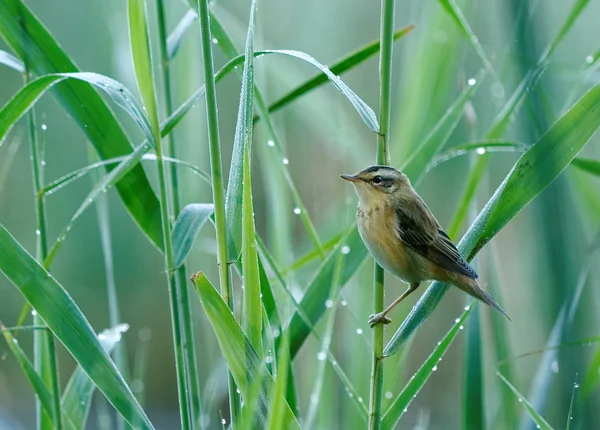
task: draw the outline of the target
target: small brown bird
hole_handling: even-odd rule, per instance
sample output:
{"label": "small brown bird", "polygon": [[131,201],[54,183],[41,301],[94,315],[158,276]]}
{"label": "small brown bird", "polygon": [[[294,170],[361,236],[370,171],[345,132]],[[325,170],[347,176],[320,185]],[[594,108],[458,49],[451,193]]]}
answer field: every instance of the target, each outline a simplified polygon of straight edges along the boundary
{"label": "small brown bird", "polygon": [[434,216],[412,186],[407,176],[393,167],[376,165],[367,168],[353,175],[341,175],[342,178],[351,182],[359,198],[357,213],[357,224],[360,235],[367,248],[379,265],[405,282],[409,284],[408,289],[382,312],[369,316],[369,324],[372,327],[380,322],[386,324],[392,321],[386,315],[400,302],[419,287],[421,281],[436,280],[454,285],[479,300],[491,306],[510,319],[496,302],[493,297],[480,287],[477,281],[478,275],[474,270],[463,258]]}

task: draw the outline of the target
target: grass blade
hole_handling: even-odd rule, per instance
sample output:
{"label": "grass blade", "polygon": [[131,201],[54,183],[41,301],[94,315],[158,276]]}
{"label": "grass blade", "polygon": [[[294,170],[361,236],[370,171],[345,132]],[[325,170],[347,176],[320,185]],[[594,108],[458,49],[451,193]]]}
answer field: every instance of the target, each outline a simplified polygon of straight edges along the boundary
{"label": "grass blade", "polygon": [[[235,379],[237,385],[245,398],[251,396],[251,391],[253,375],[265,374],[265,382],[261,388],[257,408],[257,417],[264,428],[268,415],[268,408],[267,393],[274,385],[273,379],[265,368],[258,355],[243,332],[227,305],[223,300],[203,273],[197,273],[192,280],[214,331],[228,366]],[[293,429],[299,429],[300,426],[286,402],[285,413],[282,428]]]}
{"label": "grass blade", "polygon": [[187,257],[196,238],[201,228],[214,212],[214,204],[207,204],[198,203],[185,206],[178,216],[173,229],[172,236],[175,260],[175,266],[180,267],[184,262]]}
{"label": "grass blade", "polygon": [[578,157],[573,160],[572,165],[585,172],[598,176],[600,176],[600,161],[598,160],[586,158]]}
{"label": "grass blade", "polygon": [[[357,230],[354,226],[339,242],[316,272],[300,302],[300,306],[303,312],[313,325],[317,323],[326,310],[326,302],[330,296],[334,271],[337,261],[337,253],[342,252],[347,254],[342,264],[340,284],[344,285],[354,274],[365,259],[367,252]],[[310,328],[299,313],[295,311],[286,329],[289,333],[291,357],[294,358],[310,333]]]}
{"label": "grass blade", "polygon": [[285,428],[283,425],[286,413],[289,408],[286,402],[285,395],[288,382],[288,370],[291,370],[289,352],[289,346],[286,338],[284,338],[280,345],[278,357],[277,374],[275,384],[270,395],[268,424],[266,428],[269,430],[277,430]]}
{"label": "grass blade", "polygon": [[410,178],[413,183],[418,184],[422,176],[426,171],[426,166],[430,161],[444,146],[456,128],[460,120],[464,114],[465,105],[472,99],[482,82],[485,75],[485,72],[480,72],[475,78],[475,83],[466,87],[463,91],[435,124],[431,131],[413,152],[412,154],[400,169]]}
{"label": "grass blade", "polygon": [[444,8],[455,22],[459,29],[471,44],[476,53],[482,61],[486,69],[495,75],[493,67],[486,55],[478,38],[474,33],[464,15],[454,0],[439,0]]}
{"label": "grass blade", "polygon": [[[334,75],[339,75],[352,69],[379,52],[380,48],[380,40],[378,39],[358,49],[346,56],[336,61],[329,69]],[[328,75],[323,72],[317,74],[269,105],[268,112],[274,112],[282,108],[316,88],[326,83],[330,79]],[[411,32],[415,28],[414,24],[397,30],[393,33],[393,41],[396,41]]]}
{"label": "grass blade", "polygon": [[461,317],[456,319],[454,324],[425,361],[403,389],[396,399],[392,403],[386,412],[383,418],[382,425],[382,430],[390,430],[396,427],[403,414],[406,412],[409,405],[425,384],[429,378],[437,369],[438,364],[458,334],[463,328],[466,319],[475,305],[474,301],[470,306],[467,306]]}
{"label": "grass blade", "polygon": [[152,425],[108,355],[101,345],[88,322],[66,291],[44,268],[29,255],[0,223],[0,270],[17,288],[43,319],[54,334],[63,344],[116,409],[130,423],[139,420],[142,429],[153,429]]}
{"label": "grass blade", "polygon": [[497,372],[497,375],[515,395],[518,399],[520,404],[521,402],[537,426],[539,428],[545,430],[552,430],[552,427],[545,420],[521,394],[500,372]]}
{"label": "grass blade", "polygon": [[23,73],[25,69],[23,62],[11,54],[3,50],[0,50],[0,63],[18,72]]}
{"label": "grass blade", "polygon": [[167,42],[167,57],[169,60],[175,57],[182,43],[184,38],[187,34],[193,23],[197,17],[197,13],[193,9],[189,9],[186,13],[180,20],[173,31],[168,37]]}
{"label": "grass blade", "polygon": [[[600,86],[596,86],[589,91],[542,136],[517,162],[480,213],[459,244],[458,248],[469,260],[525,206],[547,187],[569,164],[600,126]],[[449,287],[447,284],[434,282],[420,299],[386,347],[384,354],[390,355],[398,351],[401,346],[428,317],[435,308]]]}
{"label": "grass blade", "polygon": [[[60,72],[79,72],[77,67],[33,14],[20,0],[7,0],[0,2],[0,34],[19,57],[30,59],[31,70],[38,75]],[[87,83],[72,81],[57,87],[58,100],[85,134],[103,160],[129,154],[131,150],[131,145],[118,121],[96,91]],[[159,219],[155,215],[159,213],[159,204],[141,166],[135,166],[117,185],[117,190],[125,206],[136,222],[153,243],[160,248],[162,245]]]}

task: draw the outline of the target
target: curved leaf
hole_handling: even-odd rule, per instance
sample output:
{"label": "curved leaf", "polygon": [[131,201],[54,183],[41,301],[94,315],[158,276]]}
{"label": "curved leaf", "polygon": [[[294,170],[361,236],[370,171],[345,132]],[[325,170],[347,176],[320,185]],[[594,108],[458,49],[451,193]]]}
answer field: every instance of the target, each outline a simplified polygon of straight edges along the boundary
{"label": "curved leaf", "polygon": [[[26,59],[33,73],[40,75],[55,73],[73,73],[79,71],[77,67],[23,2],[19,0],[2,0],[0,4],[0,34],[19,58]],[[125,155],[131,152],[131,144],[115,116],[91,85],[78,81],[69,81],[57,88],[57,99],[68,112],[90,141],[102,159],[109,159]],[[126,208],[143,231],[157,248],[162,249],[162,240],[158,201],[141,166],[135,166],[117,183],[117,189]]]}
{"label": "curved leaf", "polygon": [[552,428],[549,423],[545,420],[521,394],[500,372],[497,372],[497,376],[501,379],[514,394],[523,405],[539,429],[552,430]]}
{"label": "curved leaf", "polygon": [[212,214],[214,210],[214,204],[205,204],[198,203],[185,206],[179,215],[175,223],[172,233],[172,237],[175,261],[175,266],[178,268],[183,264],[192,247],[194,241],[202,227]]}
{"label": "curved leaf", "polygon": [[[268,413],[268,400],[267,393],[274,388],[275,383],[234,317],[231,311],[205,275],[200,272],[193,276],[192,281],[197,291],[203,307],[214,330],[222,353],[239,389],[245,398],[251,397],[252,382],[255,375],[265,375],[264,382],[260,388],[256,416],[262,425],[260,428],[266,428]],[[286,401],[282,428],[291,429],[301,429]]]}
{"label": "curved leaf", "polygon": [[59,283],[16,241],[0,223],[0,270],[15,286],[43,319],[48,326],[92,380],[128,423],[139,422],[144,429],[153,429],[153,427],[113,362],[102,346],[89,323],[72,299]]}

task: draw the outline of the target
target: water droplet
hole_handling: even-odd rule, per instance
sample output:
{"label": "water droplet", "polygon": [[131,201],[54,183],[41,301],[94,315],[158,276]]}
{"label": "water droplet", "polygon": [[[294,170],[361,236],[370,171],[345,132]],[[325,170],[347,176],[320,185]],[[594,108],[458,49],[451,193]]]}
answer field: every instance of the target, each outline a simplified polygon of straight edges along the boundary
{"label": "water droplet", "polygon": [[268,140],[267,144],[268,144],[269,147],[274,147],[275,144],[273,140]]}
{"label": "water droplet", "polygon": [[474,78],[470,78],[467,82],[469,86],[474,86],[476,83],[476,79]]}
{"label": "water droplet", "polygon": [[463,330],[464,328],[463,324],[462,326],[461,324],[459,327],[459,330]]}
{"label": "water droplet", "polygon": [[226,420],[223,418],[221,421],[221,422],[224,426],[226,424]]}
{"label": "water droplet", "polygon": [[433,372],[437,371],[437,365],[433,367],[432,370],[433,371],[435,371]]}
{"label": "water droplet", "polygon": [[574,383],[574,388],[579,388],[579,384],[578,383]]}
{"label": "water droplet", "polygon": [[359,327],[356,331],[357,334],[359,335],[363,334],[363,330],[360,328]]}
{"label": "water droplet", "polygon": [[35,232],[35,233],[38,237],[41,233],[39,229],[36,229]]}
{"label": "water droplet", "polygon": [[31,315],[34,316],[38,315],[37,314],[37,312],[35,309],[31,311]]}
{"label": "water droplet", "polygon": [[352,398],[353,398],[353,394],[350,392],[348,392],[349,397]]}
{"label": "water droplet", "polygon": [[465,306],[464,309],[466,311],[467,311],[471,308],[469,306]]}
{"label": "water droplet", "polygon": [[585,60],[587,64],[592,64],[594,60],[594,57],[592,55],[588,55]]}
{"label": "water droplet", "polygon": [[239,394],[241,394],[241,392],[239,388],[235,390],[237,391],[236,392]]}
{"label": "water droplet", "polygon": [[42,124],[41,127],[42,130],[45,131],[47,130],[47,126],[46,124]]}
{"label": "water droplet", "polygon": [[280,336],[280,331],[278,329],[274,329],[272,333],[273,337],[276,338]]}
{"label": "water droplet", "polygon": [[342,245],[341,252],[342,254],[346,255],[350,253],[351,249],[349,246],[345,245],[343,247]]}
{"label": "water droplet", "polygon": [[538,428],[540,428],[542,427],[538,424],[537,423],[536,428],[540,429]]}
{"label": "water droplet", "polygon": [[273,358],[272,356],[269,356],[265,357],[265,361],[268,365],[269,364],[273,362]]}
{"label": "water droplet", "polygon": [[331,308],[333,306],[333,302],[332,300],[328,300],[325,303],[325,305],[327,308]]}
{"label": "water droplet", "polygon": [[363,401],[362,397],[358,397],[358,402],[360,403],[364,402]]}
{"label": "water droplet", "polygon": [[393,397],[393,393],[389,391],[388,390],[385,394],[386,399],[391,399]]}
{"label": "water droplet", "polygon": [[406,413],[407,411],[407,407],[403,409],[405,410],[402,412]]}
{"label": "water droplet", "polygon": [[41,160],[40,164],[42,165],[40,166],[45,166],[46,164],[45,160]]}
{"label": "water droplet", "polygon": [[282,162],[283,162],[284,165],[288,165],[289,164],[289,160],[287,158],[283,158]]}
{"label": "water droplet", "polygon": [[317,359],[320,361],[322,361],[326,359],[326,355],[325,352],[322,351],[317,354]]}
{"label": "water droplet", "polygon": [[217,39],[213,37],[212,39],[212,43],[214,44],[218,44],[219,43],[218,39]]}
{"label": "water droplet", "polygon": [[342,300],[341,303],[342,306],[347,306],[347,302],[346,300]]}
{"label": "water droplet", "polygon": [[299,215],[301,213],[301,209],[299,207],[295,207],[293,211],[295,213],[293,214]]}
{"label": "water droplet", "polygon": [[13,342],[14,344],[18,344],[18,340],[15,338],[13,338]]}
{"label": "water droplet", "polygon": [[520,399],[519,397],[518,402],[522,402],[523,401],[521,397]]}
{"label": "water droplet", "polygon": [[457,317],[455,320],[455,323],[459,323],[460,321],[459,317],[458,319]]}
{"label": "water droplet", "polygon": [[478,148],[477,147],[476,152],[477,154],[482,155],[486,153],[486,149],[482,147]]}

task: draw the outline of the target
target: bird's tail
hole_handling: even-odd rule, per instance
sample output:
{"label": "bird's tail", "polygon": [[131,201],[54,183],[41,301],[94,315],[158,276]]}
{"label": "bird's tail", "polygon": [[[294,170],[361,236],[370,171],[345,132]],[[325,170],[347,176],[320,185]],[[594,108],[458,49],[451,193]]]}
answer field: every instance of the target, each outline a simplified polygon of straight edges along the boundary
{"label": "bird's tail", "polygon": [[475,279],[468,278],[468,282],[460,282],[455,285],[470,295],[474,297],[480,301],[492,307],[498,311],[509,320],[511,320],[510,318],[504,311],[491,295],[482,288]]}

